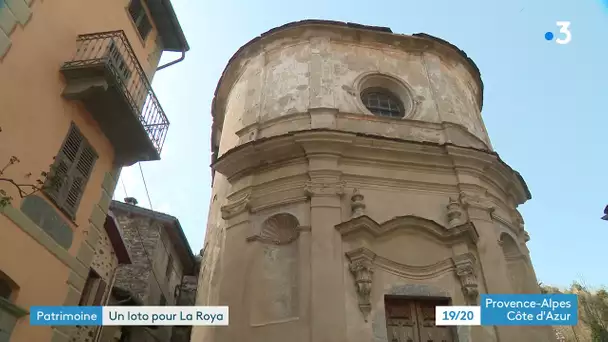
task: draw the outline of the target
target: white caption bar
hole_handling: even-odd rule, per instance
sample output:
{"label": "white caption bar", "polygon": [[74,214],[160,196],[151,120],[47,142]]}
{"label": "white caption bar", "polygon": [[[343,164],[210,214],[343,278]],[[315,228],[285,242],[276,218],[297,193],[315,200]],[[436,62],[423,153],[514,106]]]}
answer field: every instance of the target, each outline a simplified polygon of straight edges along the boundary
{"label": "white caption bar", "polygon": [[480,306],[437,306],[435,311],[436,317],[435,325],[439,326],[476,326],[481,325],[480,316]]}
{"label": "white caption bar", "polygon": [[107,326],[211,326],[227,326],[229,322],[229,310],[227,306],[200,306],[196,307],[186,306],[142,306],[140,307],[108,306],[102,308],[103,316],[102,325]]}

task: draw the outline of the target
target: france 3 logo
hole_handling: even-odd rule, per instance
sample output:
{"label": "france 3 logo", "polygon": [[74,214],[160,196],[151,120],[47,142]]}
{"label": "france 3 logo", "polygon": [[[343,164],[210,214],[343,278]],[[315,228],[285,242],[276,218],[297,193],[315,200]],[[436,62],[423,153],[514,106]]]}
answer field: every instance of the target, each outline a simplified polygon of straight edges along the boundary
{"label": "france 3 logo", "polygon": [[571,22],[567,21],[557,21],[556,24],[559,28],[559,32],[562,36],[556,38],[553,32],[549,31],[545,33],[545,38],[547,41],[551,41],[555,39],[555,43],[562,45],[568,44],[572,39],[572,34],[570,28]]}

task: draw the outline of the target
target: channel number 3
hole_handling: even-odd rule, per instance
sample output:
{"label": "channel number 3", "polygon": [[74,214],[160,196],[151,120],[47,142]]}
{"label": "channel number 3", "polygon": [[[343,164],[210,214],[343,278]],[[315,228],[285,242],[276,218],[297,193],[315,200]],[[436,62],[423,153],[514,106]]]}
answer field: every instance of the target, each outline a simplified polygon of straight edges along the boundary
{"label": "channel number 3", "polygon": [[567,44],[571,41],[572,37],[572,35],[570,31],[570,25],[571,23],[567,21],[560,21],[556,22],[556,25],[560,27],[560,31],[559,32],[565,35],[565,38],[558,38],[556,39],[556,43],[563,45]]}

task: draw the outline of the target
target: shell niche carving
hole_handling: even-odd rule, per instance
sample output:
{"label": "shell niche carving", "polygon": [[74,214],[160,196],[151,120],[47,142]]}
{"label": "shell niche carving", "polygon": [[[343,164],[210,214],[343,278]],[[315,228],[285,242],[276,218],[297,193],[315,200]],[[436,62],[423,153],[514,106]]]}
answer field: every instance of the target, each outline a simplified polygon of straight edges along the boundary
{"label": "shell niche carving", "polygon": [[287,244],[296,240],[299,235],[299,221],[292,214],[281,213],[268,218],[263,224],[259,239],[276,244]]}

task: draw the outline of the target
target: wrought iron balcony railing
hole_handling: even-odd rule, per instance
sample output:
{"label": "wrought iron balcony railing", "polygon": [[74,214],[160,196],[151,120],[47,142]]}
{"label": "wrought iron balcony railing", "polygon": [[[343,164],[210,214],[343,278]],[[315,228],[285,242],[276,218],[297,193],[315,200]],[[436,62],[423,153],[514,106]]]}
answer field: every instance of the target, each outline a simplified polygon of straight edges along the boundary
{"label": "wrought iron balcony railing", "polygon": [[130,112],[138,119],[159,156],[162,150],[168,128],[169,122],[158,100],[144,71],[123,31],[114,31],[79,35],[77,41],[77,51],[71,60],[64,63],[62,67],[62,72],[71,78],[81,79],[89,77],[102,76],[111,83],[108,85],[117,88],[130,108]]}

